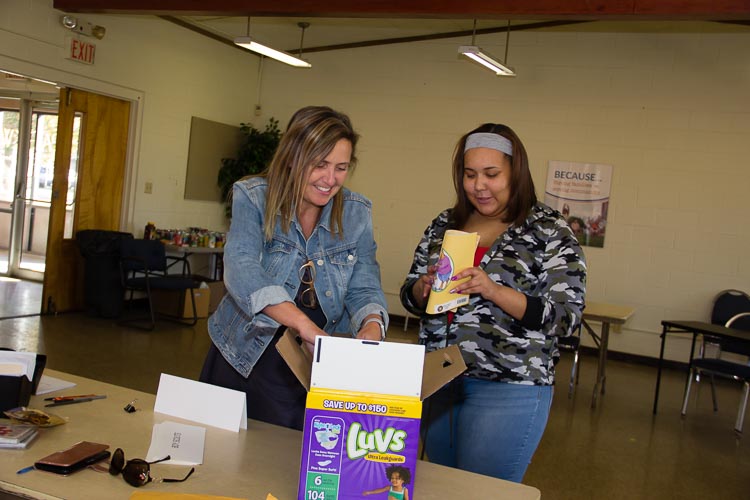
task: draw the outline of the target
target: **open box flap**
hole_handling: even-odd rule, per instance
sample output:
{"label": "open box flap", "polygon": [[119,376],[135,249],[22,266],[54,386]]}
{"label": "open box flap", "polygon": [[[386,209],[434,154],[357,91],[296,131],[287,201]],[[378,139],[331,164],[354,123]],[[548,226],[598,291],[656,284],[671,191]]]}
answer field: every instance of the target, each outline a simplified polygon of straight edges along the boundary
{"label": "open box flap", "polygon": [[[427,398],[451,380],[467,369],[457,346],[453,345],[446,348],[426,353],[424,357],[421,396],[422,401]],[[291,329],[287,329],[275,346],[282,357],[303,386],[309,391],[311,383],[312,355],[307,348],[297,342],[297,333]]]}
{"label": "open box flap", "polygon": [[467,369],[457,345],[452,345],[445,348],[426,353],[424,360],[424,364],[421,397],[423,401],[438,390],[444,385]]}
{"label": "open box flap", "polygon": [[308,349],[297,341],[298,333],[288,327],[276,344],[276,348],[284,360],[297,378],[308,392],[310,388],[312,362],[312,356]]}
{"label": "open box flap", "polygon": [[332,389],[357,393],[367,393],[404,396],[420,398],[421,394],[423,363],[425,351],[424,346],[410,343],[385,342],[330,336],[321,336],[316,338],[310,386],[311,390]]}

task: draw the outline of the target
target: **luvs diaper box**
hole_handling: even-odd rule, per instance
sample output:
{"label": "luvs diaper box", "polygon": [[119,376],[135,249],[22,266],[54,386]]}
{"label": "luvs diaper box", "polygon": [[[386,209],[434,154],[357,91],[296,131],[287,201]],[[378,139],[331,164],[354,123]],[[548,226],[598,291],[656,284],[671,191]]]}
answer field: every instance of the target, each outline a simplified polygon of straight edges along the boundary
{"label": "luvs diaper box", "polygon": [[424,346],[399,343],[368,341],[336,337],[318,337],[312,353],[300,344],[293,330],[288,330],[276,346],[279,352],[308,392],[306,409],[298,492],[298,500],[337,500],[360,499],[371,494],[373,498],[419,498],[414,486],[418,455],[422,401],[466,369],[458,348],[454,346],[425,354]]}

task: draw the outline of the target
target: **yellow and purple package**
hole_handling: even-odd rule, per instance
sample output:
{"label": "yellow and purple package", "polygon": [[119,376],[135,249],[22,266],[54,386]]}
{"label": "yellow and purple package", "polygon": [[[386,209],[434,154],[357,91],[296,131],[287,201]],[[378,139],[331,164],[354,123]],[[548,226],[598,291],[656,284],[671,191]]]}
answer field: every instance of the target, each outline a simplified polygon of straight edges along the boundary
{"label": "yellow and purple package", "polygon": [[277,349],[300,381],[308,389],[298,491],[298,499],[313,500],[348,500],[379,492],[408,490],[410,500],[415,499],[414,484],[418,454],[420,421],[423,400],[466,369],[456,345],[426,354],[422,345],[370,341],[332,337],[317,337],[312,357],[294,340],[294,333],[288,331],[277,344]]}
{"label": "yellow and purple package", "polygon": [[[364,492],[380,488],[390,481],[385,469],[396,464],[405,468],[409,477],[414,478],[418,451],[421,410],[422,403],[419,398],[384,397],[380,395],[313,391],[308,395],[298,498],[307,499],[361,499]],[[402,486],[410,490],[410,498],[414,498],[413,483]]]}
{"label": "yellow and purple package", "polygon": [[469,303],[469,294],[450,293],[459,284],[466,282],[468,278],[452,282],[453,276],[466,269],[472,267],[474,260],[474,256],[479,240],[479,233],[471,233],[455,230],[447,230],[444,237],[436,267],[435,279],[430,291],[426,308],[427,314],[438,314],[455,309]]}

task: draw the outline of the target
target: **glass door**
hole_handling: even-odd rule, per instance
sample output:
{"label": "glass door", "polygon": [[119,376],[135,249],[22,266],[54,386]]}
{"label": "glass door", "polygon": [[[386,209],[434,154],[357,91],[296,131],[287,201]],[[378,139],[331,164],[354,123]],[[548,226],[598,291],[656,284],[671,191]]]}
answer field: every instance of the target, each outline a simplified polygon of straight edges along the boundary
{"label": "glass door", "polygon": [[[57,103],[36,102],[24,99],[12,100],[4,99],[5,109],[0,108],[0,155],[0,233],[0,274],[41,281],[45,270],[46,251],[57,133]],[[73,146],[66,207],[66,227],[72,227],[74,209],[78,159],[77,148],[80,125],[80,117],[74,123]]]}
{"label": "glass door", "polygon": [[18,151],[19,118],[20,114],[17,109],[0,109],[0,274],[4,275],[8,274],[9,264],[9,251],[10,247],[13,204],[15,189],[16,170]]}
{"label": "glass door", "polygon": [[[49,225],[50,205],[53,195],[52,186],[54,170],[58,119],[57,114],[44,111],[33,111],[31,119],[31,137],[26,174],[25,197],[16,199],[23,214],[23,226],[18,269],[43,273],[45,269],[45,260]],[[65,223],[65,238],[71,238],[75,208],[75,198],[78,174],[78,151],[81,117],[77,115],[74,119],[70,170],[68,176],[68,186],[66,198]]]}

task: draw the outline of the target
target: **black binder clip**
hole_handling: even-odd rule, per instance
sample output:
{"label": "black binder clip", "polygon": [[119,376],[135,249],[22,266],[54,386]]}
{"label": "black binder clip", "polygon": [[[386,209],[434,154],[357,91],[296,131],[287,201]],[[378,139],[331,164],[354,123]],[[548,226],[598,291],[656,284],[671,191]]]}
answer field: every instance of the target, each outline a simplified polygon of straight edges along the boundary
{"label": "black binder clip", "polygon": [[137,409],[134,405],[137,400],[137,398],[129,403],[124,407],[124,411],[128,412],[129,413],[134,413]]}

